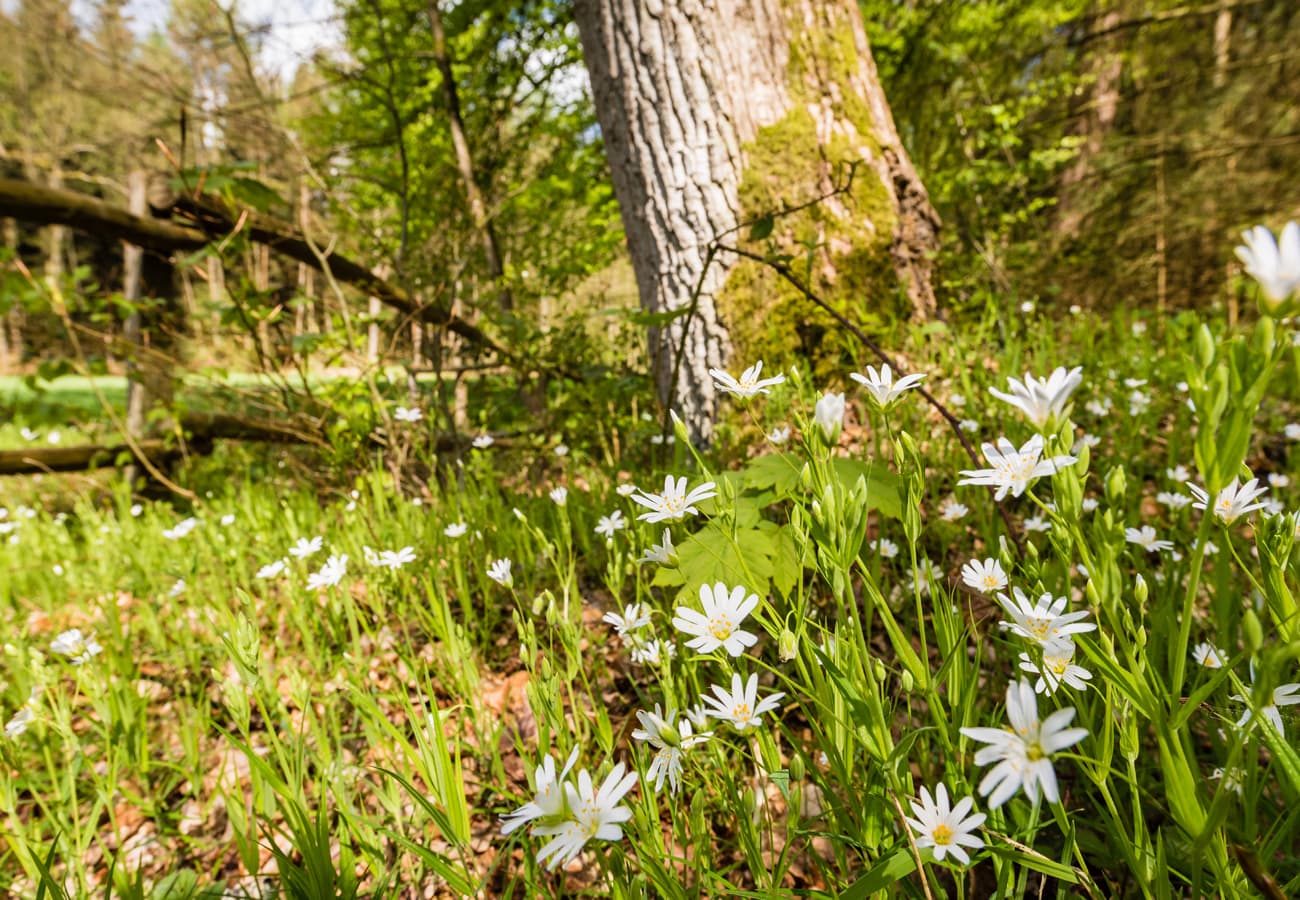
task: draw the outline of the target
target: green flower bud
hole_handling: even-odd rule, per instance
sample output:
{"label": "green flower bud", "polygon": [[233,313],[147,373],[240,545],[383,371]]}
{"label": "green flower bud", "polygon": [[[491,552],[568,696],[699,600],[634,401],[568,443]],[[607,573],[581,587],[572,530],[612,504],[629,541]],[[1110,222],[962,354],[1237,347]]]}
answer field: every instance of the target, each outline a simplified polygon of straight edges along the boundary
{"label": "green flower bud", "polygon": [[798,654],[798,641],[797,636],[788,628],[784,628],[779,637],[778,647],[779,657],[782,662],[788,662],[796,658]]}
{"label": "green flower bud", "polygon": [[1202,369],[1207,369],[1213,364],[1215,357],[1215,343],[1212,333],[1206,324],[1202,323],[1197,331],[1194,343],[1197,359]]}
{"label": "green flower bud", "polygon": [[805,766],[802,754],[795,754],[791,760],[789,766],[789,773],[791,780],[795,782],[802,781],[806,776]]}
{"label": "green flower bud", "polygon": [[1145,609],[1149,594],[1149,589],[1147,583],[1141,574],[1135,576],[1135,585],[1134,590],[1135,598],[1141,608]]}
{"label": "green flower bud", "polygon": [[904,693],[910,693],[914,690],[915,684],[915,680],[908,669],[904,669],[901,674],[900,682]]}
{"label": "green flower bud", "polygon": [[1123,466],[1115,466],[1107,475],[1105,486],[1105,493],[1108,503],[1113,506],[1118,506],[1122,505],[1126,491],[1126,478]]}
{"label": "green flower bud", "polygon": [[1263,645],[1263,631],[1261,623],[1254,609],[1248,607],[1242,618],[1242,633],[1246,647],[1251,654],[1256,654]]}

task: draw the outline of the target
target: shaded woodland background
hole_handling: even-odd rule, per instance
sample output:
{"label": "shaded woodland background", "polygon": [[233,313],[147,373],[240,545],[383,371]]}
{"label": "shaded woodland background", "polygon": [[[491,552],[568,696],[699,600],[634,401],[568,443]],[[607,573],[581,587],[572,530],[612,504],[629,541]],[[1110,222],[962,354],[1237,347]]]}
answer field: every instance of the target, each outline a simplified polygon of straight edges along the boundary
{"label": "shaded woodland background", "polygon": [[[468,0],[443,9],[440,44],[424,1],[380,0],[341,3],[334,12],[343,43],[287,68],[266,24],[209,0],[176,0],[152,34],[137,38],[124,3],[14,0],[1,15],[0,116],[0,174],[79,191],[125,207],[131,171],[147,170],[155,195],[203,189],[275,216],[373,268],[424,304],[439,304],[487,327],[536,368],[573,371],[596,362],[637,369],[639,318],[620,223],[568,2]],[[935,289],[944,316],[992,308],[1012,314],[1023,303],[1104,310],[1137,304],[1164,310],[1226,302],[1231,317],[1244,287],[1230,248],[1239,229],[1259,221],[1277,223],[1300,211],[1300,132],[1295,85],[1300,74],[1300,10],[1288,2],[871,2],[861,6],[899,132],[944,223]],[[178,260],[179,306],[158,317],[153,340],[194,366],[275,370],[311,360],[317,370],[396,360],[418,369],[496,364],[441,329],[416,322],[238,236]],[[82,348],[100,371],[122,370],[113,340],[125,322],[121,242],[59,227],[36,228],[5,219],[2,252],[60,285],[72,321],[86,327]],[[26,373],[70,353],[67,328],[41,292],[6,265],[0,293],[0,372]],[[892,307],[864,297],[861,315],[875,330],[890,328]],[[459,128],[473,157],[469,174],[454,144]]]}

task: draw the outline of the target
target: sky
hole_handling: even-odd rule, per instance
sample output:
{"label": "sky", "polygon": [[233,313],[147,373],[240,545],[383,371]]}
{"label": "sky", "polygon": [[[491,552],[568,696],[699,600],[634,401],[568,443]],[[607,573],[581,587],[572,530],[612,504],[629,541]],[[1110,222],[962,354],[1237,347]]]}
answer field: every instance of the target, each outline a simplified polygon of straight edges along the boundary
{"label": "sky", "polygon": [[[234,0],[241,20],[250,25],[270,24],[269,32],[263,40],[260,61],[266,68],[279,73],[283,84],[287,84],[300,64],[310,59],[316,50],[341,45],[341,36],[334,0]],[[128,0],[126,13],[136,34],[142,37],[153,31],[164,29],[170,6],[170,0]],[[80,22],[87,25],[95,20],[96,0],[72,0],[73,13]],[[16,6],[17,0],[0,0],[0,9],[10,13]]]}

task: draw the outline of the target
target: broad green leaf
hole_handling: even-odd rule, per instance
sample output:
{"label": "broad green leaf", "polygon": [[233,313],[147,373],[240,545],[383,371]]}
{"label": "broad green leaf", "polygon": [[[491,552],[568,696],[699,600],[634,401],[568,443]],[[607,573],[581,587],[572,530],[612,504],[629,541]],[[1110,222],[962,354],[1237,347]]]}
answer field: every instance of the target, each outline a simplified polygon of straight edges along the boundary
{"label": "broad green leaf", "polygon": [[859,477],[865,479],[867,486],[867,505],[869,509],[876,509],[880,514],[896,519],[901,516],[902,504],[902,493],[900,478],[882,465],[872,465],[852,458],[838,457],[834,459],[834,469],[847,490],[853,490]]}

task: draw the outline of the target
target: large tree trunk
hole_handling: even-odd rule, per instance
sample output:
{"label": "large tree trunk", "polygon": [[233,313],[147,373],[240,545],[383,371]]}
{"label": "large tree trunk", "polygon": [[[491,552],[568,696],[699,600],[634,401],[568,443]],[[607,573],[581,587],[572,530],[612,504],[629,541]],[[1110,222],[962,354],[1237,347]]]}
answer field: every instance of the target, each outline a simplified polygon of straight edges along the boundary
{"label": "large tree trunk", "polygon": [[[938,220],[902,146],[883,95],[855,0],[577,0],[574,7],[643,308],[655,312],[683,309],[699,288],[697,312],[650,331],[651,350],[660,397],[678,411],[695,437],[708,439],[717,395],[707,369],[726,365],[734,344],[739,354],[773,348],[764,328],[778,327],[758,295],[768,294],[759,272],[737,273],[734,258],[715,258],[706,270],[710,244],[746,221],[829,194],[839,166],[860,162],[853,191],[835,196],[815,211],[779,221],[772,242],[803,256],[807,242],[819,245],[811,274],[820,289],[839,290],[861,311],[868,290],[881,297],[901,285],[915,314],[926,317],[934,308],[927,254],[934,249]],[[785,311],[791,335],[807,315]],[[866,266],[868,254],[881,265]]]}

